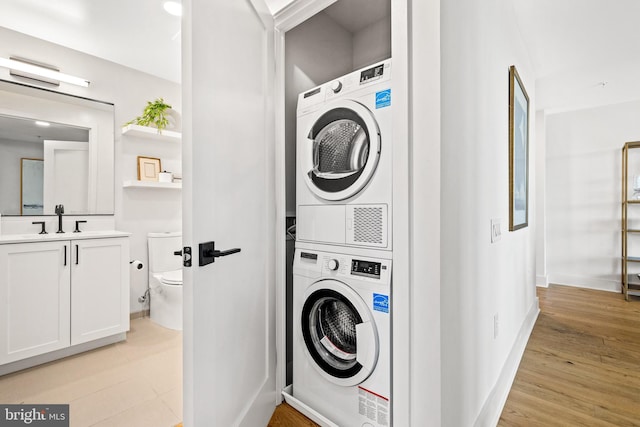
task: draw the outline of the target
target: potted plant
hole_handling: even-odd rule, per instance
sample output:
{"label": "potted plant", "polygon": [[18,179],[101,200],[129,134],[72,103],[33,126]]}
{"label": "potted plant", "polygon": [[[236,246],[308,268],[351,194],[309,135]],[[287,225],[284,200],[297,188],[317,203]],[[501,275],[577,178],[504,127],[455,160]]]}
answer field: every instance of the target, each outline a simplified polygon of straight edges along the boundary
{"label": "potted plant", "polygon": [[162,130],[165,129],[170,122],[169,119],[170,113],[172,106],[168,104],[161,98],[157,98],[154,102],[148,101],[146,106],[143,111],[142,115],[126,123],[125,126],[132,124],[143,126],[155,127],[158,129],[158,133],[162,133]]}

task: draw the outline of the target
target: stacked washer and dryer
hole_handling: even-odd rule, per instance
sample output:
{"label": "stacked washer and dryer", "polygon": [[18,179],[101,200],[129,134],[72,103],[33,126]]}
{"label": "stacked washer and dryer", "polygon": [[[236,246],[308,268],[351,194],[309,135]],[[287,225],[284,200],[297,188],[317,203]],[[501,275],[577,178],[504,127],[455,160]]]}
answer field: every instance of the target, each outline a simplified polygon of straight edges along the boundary
{"label": "stacked washer and dryer", "polygon": [[293,405],[316,421],[331,426],[385,427],[391,425],[391,384],[392,168],[391,60],[387,60],[339,78],[299,95],[297,114],[296,248],[293,269]]}

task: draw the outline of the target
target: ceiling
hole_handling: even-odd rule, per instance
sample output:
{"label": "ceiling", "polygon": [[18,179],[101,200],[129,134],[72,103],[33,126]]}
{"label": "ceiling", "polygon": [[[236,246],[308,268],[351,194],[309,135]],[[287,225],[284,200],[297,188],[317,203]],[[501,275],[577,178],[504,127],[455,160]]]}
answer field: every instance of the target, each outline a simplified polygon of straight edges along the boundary
{"label": "ceiling", "polygon": [[0,140],[16,141],[41,143],[45,140],[74,141],[88,141],[89,135],[89,129],[69,126],[50,122],[48,127],[37,126],[35,120],[15,117],[0,115]]}
{"label": "ceiling", "polygon": [[90,0],[1,0],[0,11],[0,26],[4,27],[118,63],[175,82],[180,82],[181,60],[180,18],[166,13],[163,8],[163,0],[110,0],[106,1]]}
{"label": "ceiling", "polygon": [[640,18],[640,0],[516,0],[513,4],[520,30],[536,73],[536,108],[552,112],[597,106],[640,99],[640,37],[637,33],[637,23]]}
{"label": "ceiling", "polygon": [[[536,74],[536,101],[538,110],[559,111],[640,99],[640,39],[635,33],[636,23],[640,15],[640,0],[517,0],[512,2],[518,24]],[[180,82],[180,18],[169,15],[162,8],[163,0],[121,0],[99,1],[74,0],[3,0],[0,9],[0,26],[5,27],[62,45],[176,82]],[[389,0],[343,0],[329,8],[326,13],[342,26],[353,32],[374,21],[378,13],[382,19],[389,11]],[[272,11],[277,12],[293,0],[266,0]]]}

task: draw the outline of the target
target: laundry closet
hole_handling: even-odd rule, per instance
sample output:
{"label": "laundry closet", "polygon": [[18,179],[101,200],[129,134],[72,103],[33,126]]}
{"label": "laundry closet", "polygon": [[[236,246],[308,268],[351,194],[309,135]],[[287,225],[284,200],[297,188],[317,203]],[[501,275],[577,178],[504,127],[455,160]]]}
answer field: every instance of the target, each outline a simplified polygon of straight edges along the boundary
{"label": "laundry closet", "polygon": [[[324,90],[314,89],[334,80],[340,87],[331,91],[327,97],[342,95],[340,91],[346,76],[357,70],[349,79],[358,83],[347,91],[364,87],[359,72],[375,74],[373,81],[381,77],[377,73],[385,73],[386,87],[390,94],[391,56],[391,4],[389,0],[340,0],[285,33],[284,39],[285,163],[287,244],[286,242],[286,384],[296,386],[293,372],[294,357],[302,357],[301,353],[295,356],[293,338],[295,334],[294,328],[299,327],[299,303],[294,302],[294,275],[293,270],[296,215],[296,185],[303,185],[296,173],[296,162],[300,155],[297,150],[300,133],[307,130],[298,129],[296,125],[305,126],[298,120],[299,95],[304,93],[301,99],[314,105],[313,96],[324,99]],[[369,160],[369,166],[377,165],[380,149],[368,146],[363,152],[376,158]],[[391,191],[391,151],[387,145],[388,174],[384,179]],[[390,269],[386,272],[390,283],[391,241],[387,243],[385,230],[384,246],[388,249],[386,255]],[[390,144],[391,112],[389,107],[387,112],[388,131],[384,141]],[[382,340],[389,340],[389,333],[382,324],[377,326],[384,331]],[[384,218],[390,217],[391,206],[384,205]],[[384,365],[385,376],[390,377],[390,366]],[[366,133],[376,139],[379,130]],[[346,263],[350,265],[360,255],[357,250],[355,257]],[[363,372],[354,386],[362,382]],[[364,107],[362,117],[370,112]],[[311,249],[318,249],[312,245],[315,238],[311,238]],[[389,361],[381,358],[381,365]],[[371,174],[376,173],[375,166],[371,170]],[[375,106],[369,106],[369,110],[375,110]],[[362,185],[369,183],[366,177]],[[324,216],[321,208],[318,216]],[[333,252],[324,255],[334,257]],[[387,344],[386,353],[391,353]],[[370,192],[377,192],[375,186]],[[350,199],[346,196],[336,199]],[[377,352],[372,357],[377,360]],[[375,114],[371,113],[373,123]],[[371,333],[376,336],[380,331]]]}
{"label": "laundry closet", "polygon": [[[438,425],[440,408],[439,357],[439,105],[439,2],[430,0],[424,2],[359,0],[295,0],[273,16],[261,0],[242,2],[213,2],[194,0],[185,3],[187,19],[183,22],[183,109],[187,122],[183,132],[183,153],[185,188],[183,243],[197,254],[202,244],[215,241],[215,249],[232,255],[184,270],[185,278],[185,425],[213,421],[228,425],[263,425],[282,398],[281,392],[294,381],[292,344],[293,308],[292,262],[293,240],[287,241],[287,228],[297,220],[296,169],[297,100],[300,93],[314,92],[319,85],[327,96],[353,95],[352,102],[391,75],[394,87],[380,88],[380,104],[366,107],[374,117],[385,114],[391,119],[392,156],[378,159],[391,167],[392,177],[389,191],[394,206],[389,206],[388,241],[378,248],[355,254],[360,248],[346,243],[317,256],[316,268],[343,266],[333,271],[349,282],[373,280],[386,283],[393,262],[393,297],[389,314],[374,309],[371,298],[359,293],[373,314],[386,314],[389,362],[392,424],[399,425]],[[359,195],[326,204],[346,211],[362,200]],[[354,275],[354,261],[370,261],[374,252],[385,255],[373,264],[358,264]],[[301,257],[302,234],[298,228],[298,261]],[[340,79],[343,90],[328,87]],[[327,100],[310,93],[306,100]],[[368,183],[374,183],[381,174],[373,174]],[[361,192],[376,198],[379,191]],[[318,172],[343,172],[318,168]],[[414,133],[420,142],[411,144]],[[377,308],[385,307],[383,298]],[[242,351],[219,351],[231,348]]]}

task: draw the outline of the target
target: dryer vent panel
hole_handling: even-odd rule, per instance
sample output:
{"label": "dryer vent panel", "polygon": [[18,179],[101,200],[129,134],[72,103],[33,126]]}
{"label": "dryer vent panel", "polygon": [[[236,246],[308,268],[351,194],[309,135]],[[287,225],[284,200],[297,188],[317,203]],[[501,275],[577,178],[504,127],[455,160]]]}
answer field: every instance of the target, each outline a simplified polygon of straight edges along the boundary
{"label": "dryer vent panel", "polygon": [[387,247],[387,236],[388,224],[387,205],[352,205],[347,207],[347,244],[376,247]]}

